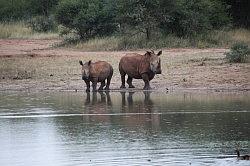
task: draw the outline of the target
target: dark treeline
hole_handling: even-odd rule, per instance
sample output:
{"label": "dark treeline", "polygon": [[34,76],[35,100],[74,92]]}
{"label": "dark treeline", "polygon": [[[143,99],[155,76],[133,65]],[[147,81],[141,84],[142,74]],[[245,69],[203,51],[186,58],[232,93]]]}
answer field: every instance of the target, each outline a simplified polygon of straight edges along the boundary
{"label": "dark treeline", "polygon": [[54,13],[56,9],[56,5],[58,4],[59,0],[0,0],[0,21],[10,21],[15,20],[26,19],[30,18],[34,16],[41,15],[47,16]]}
{"label": "dark treeline", "polygon": [[250,0],[220,0],[228,5],[229,5],[229,15],[232,17],[234,26],[244,27],[249,28],[250,26]]}
{"label": "dark treeline", "polygon": [[97,36],[105,36],[116,33],[120,33],[132,35],[139,33],[145,34],[146,38],[150,39],[155,32],[160,32],[160,34],[174,34],[178,36],[190,36],[206,32],[209,30],[232,26],[250,28],[250,0],[38,0],[0,0],[0,21],[28,20],[39,16],[38,22],[46,21],[47,20],[40,17],[49,18],[51,23],[51,15],[55,22],[62,25],[67,28],[76,32],[82,39],[86,39]]}

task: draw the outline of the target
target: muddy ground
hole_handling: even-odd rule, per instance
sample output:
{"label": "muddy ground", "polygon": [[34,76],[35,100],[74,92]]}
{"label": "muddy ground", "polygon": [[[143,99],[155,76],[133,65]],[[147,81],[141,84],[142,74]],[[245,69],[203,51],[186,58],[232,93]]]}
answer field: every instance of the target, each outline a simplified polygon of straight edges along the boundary
{"label": "muddy ground", "polygon": [[[0,40],[0,91],[23,91],[66,90],[85,90],[85,85],[81,78],[81,74],[79,60],[87,61],[92,59],[92,61],[103,60],[107,61],[113,65],[114,69],[114,74],[111,83],[111,89],[115,90],[119,89],[121,83],[118,68],[119,59],[128,52],[133,52],[144,53],[146,50],[132,51],[106,52],[86,52],[83,50],[76,50],[68,48],[59,48],[55,46],[61,41],[57,40]],[[232,64],[226,62],[224,53],[229,49],[163,49],[163,54],[161,57],[163,73],[155,77],[151,82],[151,86],[153,90],[162,91],[187,91],[191,90],[210,91],[250,91],[250,63]],[[138,89],[142,89],[144,84],[142,80],[134,80],[134,84]]]}

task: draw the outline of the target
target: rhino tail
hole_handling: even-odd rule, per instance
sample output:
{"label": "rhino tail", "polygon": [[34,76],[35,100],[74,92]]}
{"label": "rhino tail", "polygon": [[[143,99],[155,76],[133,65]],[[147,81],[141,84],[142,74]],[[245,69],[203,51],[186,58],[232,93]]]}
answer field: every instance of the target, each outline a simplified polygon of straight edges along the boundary
{"label": "rhino tail", "polygon": [[123,69],[122,66],[121,61],[119,64],[119,69],[120,75],[123,75],[121,76],[125,75],[126,75],[126,74]]}

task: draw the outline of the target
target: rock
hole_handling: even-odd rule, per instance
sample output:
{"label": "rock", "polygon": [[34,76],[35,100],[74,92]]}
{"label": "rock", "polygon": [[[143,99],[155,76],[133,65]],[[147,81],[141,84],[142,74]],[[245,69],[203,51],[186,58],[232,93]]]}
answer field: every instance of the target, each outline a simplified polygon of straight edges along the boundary
{"label": "rock", "polygon": [[205,64],[206,63],[202,61],[199,65],[198,63],[198,66],[204,66]]}

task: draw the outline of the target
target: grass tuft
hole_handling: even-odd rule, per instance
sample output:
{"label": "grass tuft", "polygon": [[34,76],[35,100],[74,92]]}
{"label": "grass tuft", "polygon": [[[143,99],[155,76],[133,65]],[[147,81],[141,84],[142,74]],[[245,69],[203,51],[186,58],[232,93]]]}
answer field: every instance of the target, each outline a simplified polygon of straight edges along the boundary
{"label": "grass tuft", "polygon": [[218,30],[197,36],[194,38],[181,38],[171,34],[166,36],[156,35],[152,39],[148,41],[143,34],[139,34],[132,36],[115,36],[100,38],[91,39],[87,41],[78,41],[74,43],[70,43],[68,46],[80,49],[87,51],[111,51],[124,50],[147,49],[172,48],[219,48],[224,47],[228,48],[236,43],[243,42],[250,46],[250,31],[245,29],[235,29],[227,31],[223,30]]}
{"label": "grass tuft", "polygon": [[74,48],[83,49],[86,51],[109,51],[118,50],[120,41],[121,39],[119,37],[111,36],[112,37],[101,38],[97,38],[89,40],[85,42],[77,42],[77,43]]}
{"label": "grass tuft", "polygon": [[[156,32],[152,36],[151,40],[147,40],[144,34],[137,34],[132,36],[126,35],[127,36],[117,35],[106,37],[100,37],[92,39],[85,41],[80,41],[78,37],[74,33],[64,36],[65,40],[58,46],[65,47],[71,47],[88,51],[111,51],[124,50],[147,49],[172,48],[209,48],[224,47],[229,48],[235,44],[241,42],[245,43],[250,46],[250,30],[239,28],[241,29],[223,30],[216,30],[209,32],[205,34],[199,35],[193,38],[186,38],[178,37],[172,34],[166,35],[162,35]],[[0,23],[0,38],[4,39],[8,38],[11,39],[59,39],[59,32],[35,32],[30,29],[23,20],[18,22],[4,22]]]}
{"label": "grass tuft", "polygon": [[0,38],[3,39],[7,39],[5,38],[12,39],[54,39],[59,37],[59,35],[57,33],[53,32],[49,32],[43,33],[33,32],[31,28],[28,28],[25,22],[21,21],[17,22],[4,22],[0,23]]}
{"label": "grass tuft", "polygon": [[230,52],[226,53],[226,58],[230,61],[228,62],[239,63],[243,63],[248,61],[249,60],[250,50],[250,49],[247,44],[243,43],[238,43],[234,44],[231,48]]}

